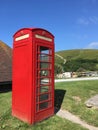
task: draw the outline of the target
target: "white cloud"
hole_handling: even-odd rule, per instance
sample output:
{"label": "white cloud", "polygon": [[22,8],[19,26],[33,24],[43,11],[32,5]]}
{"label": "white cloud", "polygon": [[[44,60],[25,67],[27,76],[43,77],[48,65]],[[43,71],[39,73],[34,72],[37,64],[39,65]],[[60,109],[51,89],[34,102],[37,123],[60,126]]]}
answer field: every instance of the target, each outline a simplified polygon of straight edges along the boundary
{"label": "white cloud", "polygon": [[87,18],[85,17],[79,18],[77,21],[78,24],[85,25],[94,24],[98,24],[98,17],[96,16],[92,16]]}
{"label": "white cloud", "polygon": [[87,25],[89,24],[89,20],[88,20],[84,18],[79,18],[78,20],[78,24]]}
{"label": "white cloud", "polygon": [[88,45],[86,48],[87,49],[98,49],[98,42],[92,42],[89,44]]}
{"label": "white cloud", "polygon": [[94,24],[98,24],[98,17],[94,16],[93,17],[89,17],[89,21]]}

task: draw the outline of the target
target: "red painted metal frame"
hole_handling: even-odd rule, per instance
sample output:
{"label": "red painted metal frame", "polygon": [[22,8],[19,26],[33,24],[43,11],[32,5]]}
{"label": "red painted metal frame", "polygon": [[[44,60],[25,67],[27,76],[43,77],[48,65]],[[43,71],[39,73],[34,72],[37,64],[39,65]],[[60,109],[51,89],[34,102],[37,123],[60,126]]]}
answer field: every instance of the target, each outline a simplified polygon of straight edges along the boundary
{"label": "red painted metal frame", "polygon": [[[22,120],[31,124],[33,124],[35,123],[51,116],[54,114],[54,37],[51,33],[44,29],[38,28],[23,28],[16,32],[13,37],[14,37],[13,46],[13,64],[12,83],[12,115]],[[52,52],[48,54],[44,53],[41,53],[45,56],[43,57],[51,57],[51,61],[49,58],[49,61],[41,61],[38,57],[38,55],[40,59],[40,52],[41,54],[40,48],[48,49]],[[46,90],[48,88],[50,89],[45,92],[41,93],[42,85],[41,83],[45,78],[50,80],[48,84],[43,84],[43,86]],[[51,64],[51,68],[40,68],[42,62],[48,64],[46,63]],[[49,75],[47,77],[46,75],[42,76],[39,74],[37,74],[41,72],[41,70],[45,72],[45,71],[49,72]],[[42,106],[41,103],[42,103],[47,106]],[[47,105],[50,101],[51,105]],[[42,101],[38,101],[37,103],[37,99]],[[42,107],[40,111],[40,106]],[[43,100],[43,98],[47,98],[45,99]],[[37,107],[38,105],[38,109],[37,111]],[[38,66],[39,64],[39,68]],[[50,81],[51,79],[51,83]]]}

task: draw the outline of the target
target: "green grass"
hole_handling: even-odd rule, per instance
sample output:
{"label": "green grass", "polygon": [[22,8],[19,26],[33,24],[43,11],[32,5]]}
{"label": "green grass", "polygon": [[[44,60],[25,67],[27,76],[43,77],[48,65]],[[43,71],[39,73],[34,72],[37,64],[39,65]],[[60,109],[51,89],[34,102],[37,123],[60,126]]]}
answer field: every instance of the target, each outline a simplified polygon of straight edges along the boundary
{"label": "green grass", "polygon": [[0,130],[88,130],[84,128],[77,124],[75,124],[67,120],[61,118],[55,115],[49,118],[48,119],[38,123],[34,125],[28,125],[28,124],[21,121],[13,117],[12,118],[11,111],[11,92],[6,92],[8,93],[0,93]]}
{"label": "green grass", "polygon": [[81,125],[79,125],[75,124],[69,121],[56,116],[54,116],[48,119],[38,123],[34,125],[29,125],[11,116],[11,112],[10,109],[1,117],[0,126],[1,126],[0,130],[4,130],[2,129],[7,130],[88,130],[79,126]]}
{"label": "green grass", "polygon": [[61,109],[65,109],[71,112],[76,115],[77,115],[82,119],[89,123],[90,124],[98,127],[98,109],[92,108],[87,108],[85,105],[85,101],[92,97],[93,96],[97,94],[98,94],[98,81],[96,80],[94,81],[82,81],[72,82],[68,82],[56,83],[56,89],[66,90],[65,96],[64,97],[63,102],[61,107],[63,108]]}
{"label": "green grass", "polygon": [[[57,99],[57,98],[62,96],[64,93],[61,93],[64,91],[65,93],[64,98],[61,107],[63,109],[65,109],[80,117],[83,121],[84,120],[90,124],[98,127],[98,109],[91,108],[87,108],[85,105],[85,101],[89,99],[91,97],[97,94],[98,94],[98,81],[96,80],[94,81],[80,81],[68,82],[56,83],[55,88],[56,91],[57,89],[56,101]],[[0,130],[38,130],[51,130],[49,129],[56,130],[86,130],[86,129],[77,124],[75,124],[65,119],[63,119],[55,115],[52,117],[45,120],[34,125],[29,125],[11,116],[11,92],[6,92],[4,93],[0,93]],[[59,104],[60,99],[56,102]]]}
{"label": "green grass", "polygon": [[8,92],[4,93],[0,93],[0,118],[8,109],[9,111],[9,109],[11,106],[11,92]]}

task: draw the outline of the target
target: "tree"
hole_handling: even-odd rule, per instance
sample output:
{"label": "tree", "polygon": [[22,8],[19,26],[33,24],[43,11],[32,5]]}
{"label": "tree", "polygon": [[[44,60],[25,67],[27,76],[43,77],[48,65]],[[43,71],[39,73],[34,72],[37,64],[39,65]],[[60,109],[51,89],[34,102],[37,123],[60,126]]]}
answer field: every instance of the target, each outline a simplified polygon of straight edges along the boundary
{"label": "tree", "polygon": [[55,75],[59,74],[63,72],[63,66],[61,64],[57,64],[56,62],[55,67]]}

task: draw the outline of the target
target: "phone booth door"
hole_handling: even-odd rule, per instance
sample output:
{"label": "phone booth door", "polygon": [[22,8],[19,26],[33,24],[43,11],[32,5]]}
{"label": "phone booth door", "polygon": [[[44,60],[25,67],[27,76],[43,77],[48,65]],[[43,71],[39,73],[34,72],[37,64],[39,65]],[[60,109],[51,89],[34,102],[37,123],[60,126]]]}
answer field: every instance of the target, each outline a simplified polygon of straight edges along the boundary
{"label": "phone booth door", "polygon": [[52,71],[53,73],[53,66],[52,62],[53,60],[52,56],[53,54],[52,47],[40,45],[40,44],[38,45],[37,43],[37,78],[36,83],[37,81],[36,94],[36,120],[40,120],[42,118],[47,118],[44,116],[47,116],[49,114],[50,117],[51,110],[50,112],[47,110],[53,107],[53,92],[54,94],[53,89],[54,89],[52,85],[53,85],[52,82],[53,76]]}

